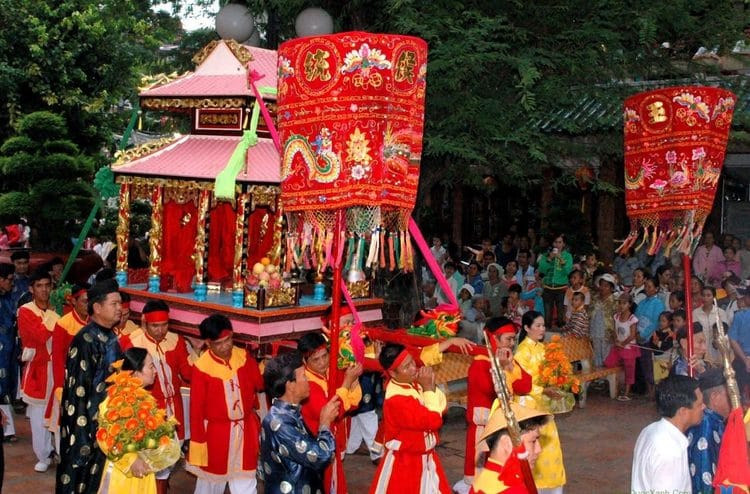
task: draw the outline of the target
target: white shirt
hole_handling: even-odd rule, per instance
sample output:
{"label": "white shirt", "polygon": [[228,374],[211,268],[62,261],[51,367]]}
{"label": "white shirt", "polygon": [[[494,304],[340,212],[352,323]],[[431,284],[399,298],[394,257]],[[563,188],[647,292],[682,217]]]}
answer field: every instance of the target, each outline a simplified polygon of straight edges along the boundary
{"label": "white shirt", "polygon": [[[693,322],[699,322],[703,328],[703,332],[706,338],[707,346],[707,350],[706,359],[714,363],[721,362],[721,355],[718,349],[714,348],[713,343],[716,337],[716,333],[713,326],[716,325],[717,315],[716,309],[712,308],[710,313],[706,313],[701,305],[693,310],[692,317]],[[728,324],[728,319],[726,313],[723,309],[718,308],[718,316],[722,323]]]}
{"label": "white shirt", "polygon": [[679,429],[666,419],[662,419],[649,425],[642,430],[636,442],[632,469],[631,492],[636,493],[664,492],[675,493],[692,493],[691,477],[689,471],[687,450],[689,443],[687,438]]}

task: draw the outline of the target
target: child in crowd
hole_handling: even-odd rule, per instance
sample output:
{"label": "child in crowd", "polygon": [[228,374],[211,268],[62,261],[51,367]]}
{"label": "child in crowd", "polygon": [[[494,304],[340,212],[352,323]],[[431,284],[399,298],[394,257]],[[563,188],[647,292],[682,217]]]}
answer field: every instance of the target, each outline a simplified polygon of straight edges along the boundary
{"label": "child in crowd", "polygon": [[682,290],[671,291],[669,298],[669,302],[668,306],[670,311],[674,313],[675,311],[680,310],[684,310],[684,291]]}
{"label": "child in crowd", "polygon": [[730,328],[733,322],[735,313],[741,308],[743,308],[740,297],[738,297],[737,287],[741,285],[741,281],[737,276],[732,276],[722,281],[722,287],[726,293],[726,297],[719,302],[720,306],[725,312],[728,325]]}
{"label": "child in crowd", "polygon": [[544,315],[544,306],[542,297],[543,287],[543,282],[542,280],[544,275],[537,270],[534,273],[534,280],[528,283],[526,287],[526,291],[522,292],[520,297],[525,303],[529,310],[534,310]]}
{"label": "child in crowd", "polygon": [[470,284],[466,284],[461,287],[459,294],[459,307],[461,311],[462,318],[459,324],[460,329],[459,334],[476,343],[479,342],[479,337],[485,317],[484,309],[487,301],[481,296],[474,296],[474,289]]}
{"label": "child in crowd", "polygon": [[656,356],[661,355],[672,348],[674,341],[674,335],[672,327],[673,315],[670,311],[663,311],[659,317],[659,325],[652,335],[651,340],[651,347],[655,349],[654,354]]}
{"label": "child in crowd", "polygon": [[693,322],[693,354],[689,361],[687,357],[688,341],[688,334],[687,327],[682,328],[676,332],[677,348],[677,357],[671,368],[670,375],[689,375],[688,369],[692,367],[695,371],[694,376],[696,378],[706,370],[708,364],[704,361],[707,350],[706,335],[704,334],[702,325],[697,322]]}
{"label": "child in crowd", "polygon": [[581,292],[574,292],[572,299],[572,304],[571,313],[561,331],[564,335],[568,335],[583,338],[588,338],[590,334],[590,326],[589,316],[585,306],[585,295]]}
{"label": "child in crowd", "polygon": [[683,309],[677,309],[672,314],[672,328],[674,335],[673,348],[676,344],[676,335],[678,331],[686,327],[687,321],[686,314]]}
{"label": "child in crowd", "polygon": [[520,299],[522,289],[520,285],[514,284],[509,287],[508,292],[507,308],[506,309],[505,316],[512,320],[514,324],[520,327],[523,314],[528,310],[525,304]]}
{"label": "child in crowd", "polygon": [[654,349],[653,353],[654,365],[654,378],[656,383],[668,376],[671,363],[671,350],[674,344],[673,315],[670,311],[663,311],[659,317],[659,325],[652,335],[650,343],[648,346]]}
{"label": "child in crowd", "polygon": [[472,309],[472,299],[475,293],[474,287],[467,283],[462,286],[461,287],[458,294],[458,298],[459,308],[461,312],[463,318],[466,318],[470,313]]}
{"label": "child in crowd", "polygon": [[578,270],[572,270],[568,277],[569,285],[566,291],[564,300],[564,304],[566,313],[565,321],[569,319],[572,312],[572,301],[574,293],[580,292],[584,294],[584,309],[587,308],[590,303],[590,289],[584,285],[584,277],[582,271]]}
{"label": "child in crowd", "polygon": [[597,289],[596,282],[601,269],[603,268],[603,263],[599,262],[595,253],[592,252],[582,258],[581,270],[584,278],[584,284],[591,289]]}
{"label": "child in crowd", "polygon": [[635,305],[626,294],[622,294],[618,300],[618,312],[614,315],[615,325],[615,344],[612,348],[604,363],[606,367],[611,368],[621,364],[624,366],[625,380],[623,392],[618,397],[618,401],[630,401],[630,390],[635,381],[635,372],[636,360],[640,355],[640,350],[635,344],[637,336],[637,328],[638,318],[634,315]]}

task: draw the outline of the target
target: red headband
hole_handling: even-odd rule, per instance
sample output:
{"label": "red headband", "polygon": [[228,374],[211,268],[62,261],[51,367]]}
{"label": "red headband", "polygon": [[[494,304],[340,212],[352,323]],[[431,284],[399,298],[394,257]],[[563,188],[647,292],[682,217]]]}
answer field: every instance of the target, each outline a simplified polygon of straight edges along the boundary
{"label": "red headband", "polygon": [[80,297],[83,294],[87,292],[87,289],[85,288],[80,288],[80,289],[73,293],[71,293],[71,297],[76,299]]}
{"label": "red headband", "polygon": [[232,336],[233,332],[231,329],[223,329],[215,339],[211,340],[212,341],[216,341],[224,339]]}
{"label": "red headband", "polygon": [[169,318],[169,312],[162,310],[159,310],[150,312],[142,314],[144,319],[147,323],[159,323],[168,322]]}
{"label": "red headband", "polygon": [[516,325],[513,323],[508,323],[504,325],[491,332],[494,334],[499,334],[510,333],[515,334],[517,331]]}
{"label": "red headband", "polygon": [[328,342],[326,341],[317,347],[310,350],[304,353],[304,358],[306,359],[318,351],[322,349],[327,349],[328,347]]}
{"label": "red headband", "polygon": [[485,332],[487,333],[491,348],[493,353],[497,351],[497,341],[494,337],[495,335],[506,334],[516,334],[517,328],[515,324],[510,322],[501,326],[493,331],[485,328]]}
{"label": "red headband", "polygon": [[401,365],[410,354],[409,353],[406,349],[403,349],[398,355],[390,366],[386,370],[390,371],[395,369]]}

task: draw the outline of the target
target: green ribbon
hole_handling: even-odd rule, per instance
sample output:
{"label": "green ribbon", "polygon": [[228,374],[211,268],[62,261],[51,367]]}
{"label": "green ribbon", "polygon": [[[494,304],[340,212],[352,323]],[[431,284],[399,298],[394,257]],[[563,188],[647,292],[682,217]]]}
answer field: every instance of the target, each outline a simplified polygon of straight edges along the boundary
{"label": "green ribbon", "polygon": [[235,196],[235,179],[246,163],[246,155],[249,148],[257,143],[257,135],[251,130],[246,130],[243,135],[232,154],[225,168],[216,177],[214,189],[214,197],[221,199],[234,200]]}

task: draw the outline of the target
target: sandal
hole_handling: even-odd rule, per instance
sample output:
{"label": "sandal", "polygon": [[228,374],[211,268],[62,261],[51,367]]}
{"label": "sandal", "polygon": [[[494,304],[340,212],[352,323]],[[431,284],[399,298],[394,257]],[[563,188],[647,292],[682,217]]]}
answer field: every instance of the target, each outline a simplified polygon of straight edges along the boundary
{"label": "sandal", "polygon": [[629,396],[625,395],[621,395],[617,397],[617,400],[620,401],[624,402],[631,401],[631,399]]}
{"label": "sandal", "polygon": [[14,443],[18,442],[18,438],[14,435],[4,436],[4,442],[9,443]]}

